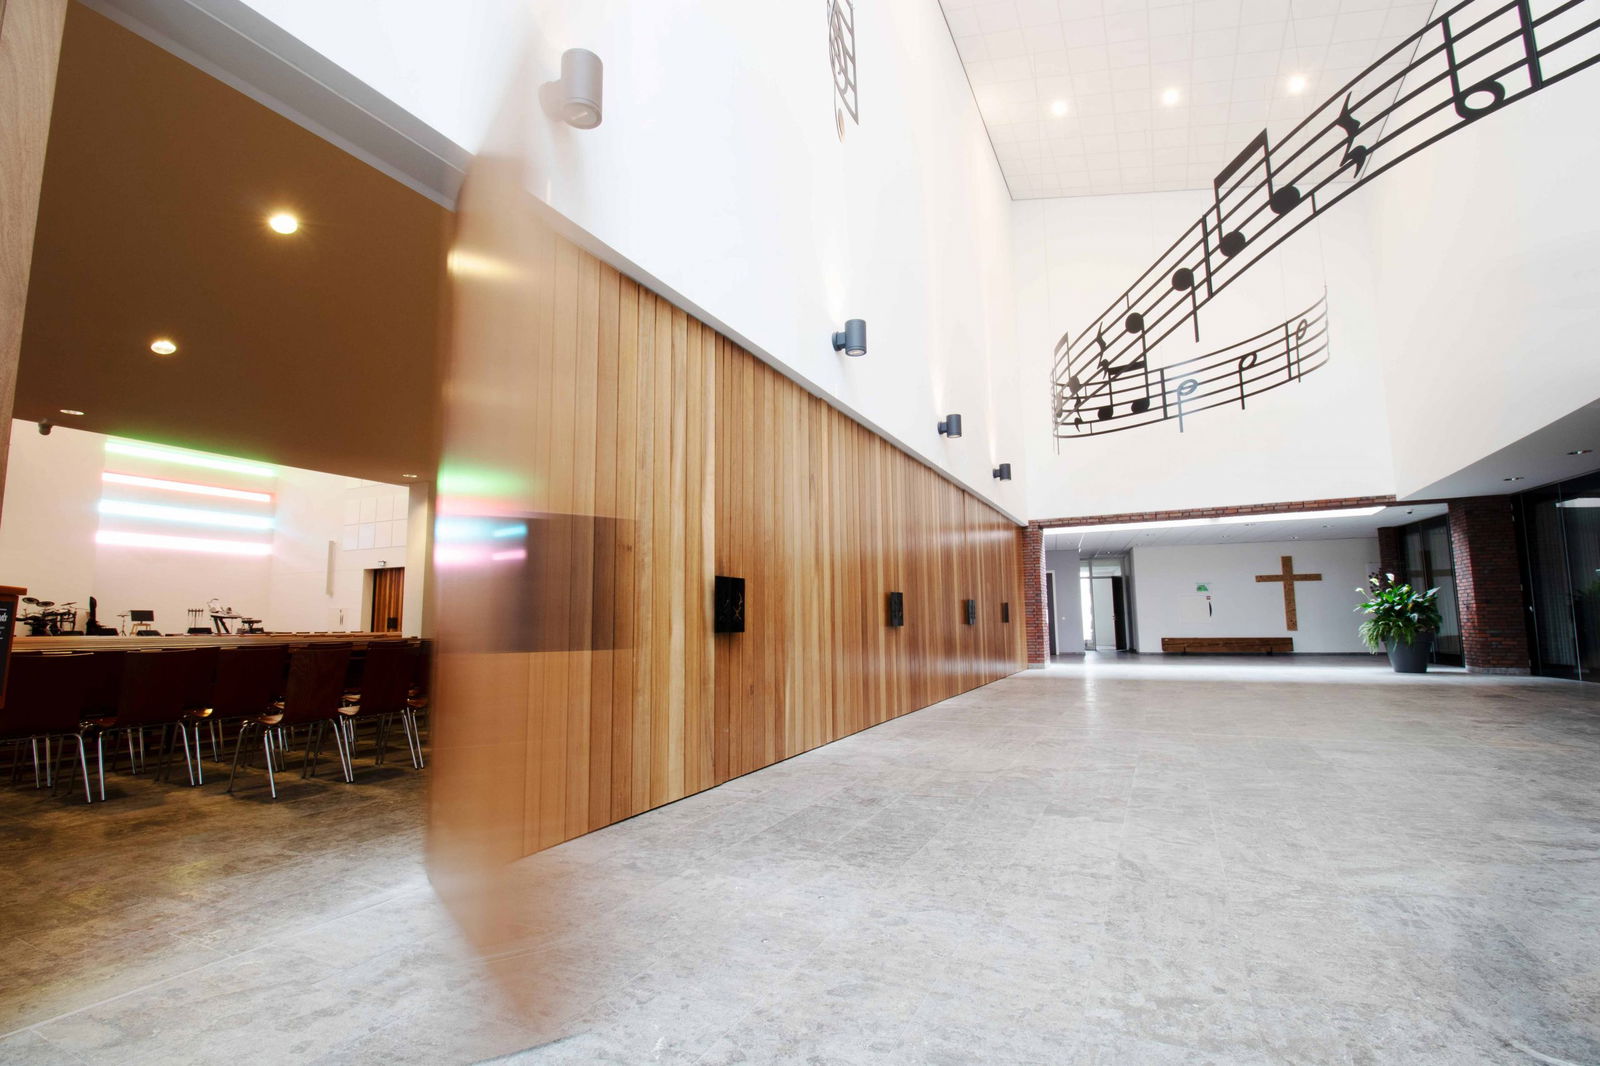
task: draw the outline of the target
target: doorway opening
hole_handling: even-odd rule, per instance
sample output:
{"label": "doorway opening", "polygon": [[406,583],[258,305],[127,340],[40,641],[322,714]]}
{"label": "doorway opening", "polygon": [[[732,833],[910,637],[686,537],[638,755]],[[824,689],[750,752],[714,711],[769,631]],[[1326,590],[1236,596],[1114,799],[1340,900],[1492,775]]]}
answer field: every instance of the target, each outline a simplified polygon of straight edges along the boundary
{"label": "doorway opening", "polygon": [[1131,648],[1128,585],[1130,576],[1126,555],[1087,559],[1080,564],[1081,604],[1085,651],[1125,651]]}
{"label": "doorway opening", "polygon": [[377,633],[400,632],[402,619],[405,567],[388,567],[369,571],[371,592],[369,599],[369,631]]}

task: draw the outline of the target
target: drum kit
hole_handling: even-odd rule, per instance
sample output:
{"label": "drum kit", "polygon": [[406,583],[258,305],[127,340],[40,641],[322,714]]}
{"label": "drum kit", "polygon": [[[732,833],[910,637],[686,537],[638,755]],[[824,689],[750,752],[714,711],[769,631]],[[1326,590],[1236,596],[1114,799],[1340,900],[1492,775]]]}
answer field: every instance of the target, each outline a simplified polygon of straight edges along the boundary
{"label": "drum kit", "polygon": [[24,606],[33,608],[32,613],[21,614],[18,619],[29,628],[29,636],[52,636],[77,632],[77,616],[79,612],[75,600],[58,604],[54,601],[25,596],[20,600]]}

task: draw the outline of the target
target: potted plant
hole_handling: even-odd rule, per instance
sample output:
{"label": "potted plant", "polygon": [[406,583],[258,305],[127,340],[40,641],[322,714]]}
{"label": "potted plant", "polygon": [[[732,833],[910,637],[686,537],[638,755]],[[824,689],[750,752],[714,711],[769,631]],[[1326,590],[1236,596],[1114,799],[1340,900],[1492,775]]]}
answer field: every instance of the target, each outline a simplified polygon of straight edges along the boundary
{"label": "potted plant", "polygon": [[1419,673],[1426,671],[1432,642],[1441,625],[1441,615],[1436,603],[1438,588],[1418,592],[1406,583],[1397,583],[1395,574],[1370,576],[1369,588],[1356,590],[1370,598],[1355,609],[1370,616],[1359,626],[1359,636],[1373,653],[1384,647],[1396,672]]}

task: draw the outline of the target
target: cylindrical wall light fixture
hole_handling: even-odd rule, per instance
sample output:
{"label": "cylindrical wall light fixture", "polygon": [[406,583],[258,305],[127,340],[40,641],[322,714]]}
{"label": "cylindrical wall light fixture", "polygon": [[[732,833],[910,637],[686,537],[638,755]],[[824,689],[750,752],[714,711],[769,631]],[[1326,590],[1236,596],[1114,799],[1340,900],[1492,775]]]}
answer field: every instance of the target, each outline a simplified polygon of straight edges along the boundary
{"label": "cylindrical wall light fixture", "polygon": [[602,124],[603,64],[597,54],[585,49],[569,49],[562,54],[560,80],[545,83],[540,90],[540,101],[548,116],[579,129],[588,130]]}
{"label": "cylindrical wall light fixture", "polygon": [[992,476],[996,479],[1004,481],[1008,481],[1012,479],[1011,463],[1003,463],[993,469]]}
{"label": "cylindrical wall light fixture", "polygon": [[958,414],[951,414],[938,424],[938,433],[951,438],[960,438],[962,434],[962,416]]}
{"label": "cylindrical wall light fixture", "polygon": [[846,355],[853,357],[863,356],[867,353],[866,322],[862,319],[851,319],[846,322],[844,330],[832,334],[832,346],[835,351],[844,351]]}

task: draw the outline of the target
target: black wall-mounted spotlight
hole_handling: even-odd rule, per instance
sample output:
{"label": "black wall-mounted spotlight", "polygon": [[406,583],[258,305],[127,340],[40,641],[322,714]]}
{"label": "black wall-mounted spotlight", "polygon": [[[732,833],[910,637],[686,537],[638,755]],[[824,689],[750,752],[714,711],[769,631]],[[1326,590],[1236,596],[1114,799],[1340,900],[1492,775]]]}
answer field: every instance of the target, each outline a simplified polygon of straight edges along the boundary
{"label": "black wall-mounted spotlight", "polygon": [[845,324],[844,330],[832,334],[832,345],[835,351],[844,351],[848,356],[857,357],[867,355],[866,322],[862,319],[850,319]]}
{"label": "black wall-mounted spotlight", "polygon": [[541,106],[550,117],[579,129],[588,130],[598,126],[602,123],[603,65],[596,53],[583,49],[569,49],[562,54],[560,80],[545,83],[539,90]]}
{"label": "black wall-mounted spotlight", "polygon": [[48,419],[42,419],[37,424],[38,432],[42,435],[49,435],[55,425]]}
{"label": "black wall-mounted spotlight", "polygon": [[992,476],[996,479],[1004,481],[1008,481],[1012,479],[1011,463],[1003,463],[992,470]]}
{"label": "black wall-mounted spotlight", "polygon": [[960,438],[962,434],[962,416],[958,414],[951,414],[938,424],[938,433],[951,438]]}

